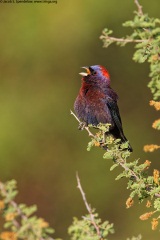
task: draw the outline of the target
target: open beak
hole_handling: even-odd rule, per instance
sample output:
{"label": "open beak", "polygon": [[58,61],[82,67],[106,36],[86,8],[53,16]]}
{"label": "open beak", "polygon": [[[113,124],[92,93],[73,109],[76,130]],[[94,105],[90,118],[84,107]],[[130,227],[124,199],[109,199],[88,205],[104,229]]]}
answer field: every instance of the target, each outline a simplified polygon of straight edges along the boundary
{"label": "open beak", "polygon": [[79,74],[83,76],[87,76],[91,73],[88,67],[81,67],[83,68],[88,72],[80,72]]}

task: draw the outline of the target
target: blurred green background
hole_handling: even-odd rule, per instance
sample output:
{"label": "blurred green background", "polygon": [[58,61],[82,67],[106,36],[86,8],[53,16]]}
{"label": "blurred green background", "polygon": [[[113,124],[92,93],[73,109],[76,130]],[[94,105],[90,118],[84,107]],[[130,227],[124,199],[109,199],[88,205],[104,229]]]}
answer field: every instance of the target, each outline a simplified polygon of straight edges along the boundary
{"label": "blurred green background", "polygon": [[[140,65],[133,62],[132,57],[134,50],[133,44],[122,48],[112,45],[107,49],[103,48],[99,37],[102,31],[106,27],[114,30],[114,34],[118,37],[129,34],[131,30],[122,27],[121,23],[133,17],[133,12],[136,8],[133,1],[104,0],[98,1],[85,0],[81,1],[63,1],[59,0],[57,4],[0,4],[0,42],[1,48],[0,53],[0,179],[4,181],[14,178],[18,181],[19,194],[17,202],[25,202],[30,205],[36,203],[38,207],[38,215],[45,218],[56,231],[55,237],[70,239],[67,235],[67,228],[72,222],[72,216],[82,217],[86,211],[78,190],[75,175],[78,170],[85,193],[86,192],[89,203],[96,208],[103,220],[107,219],[115,224],[116,233],[109,238],[113,240],[122,239],[141,233],[144,240],[159,239],[159,231],[152,232],[149,223],[140,221],[139,216],[146,210],[143,204],[135,204],[131,209],[126,210],[125,203],[129,193],[126,189],[126,179],[116,182],[114,180],[120,169],[110,173],[109,169],[112,163],[102,158],[103,151],[97,148],[90,152],[86,152],[86,146],[89,139],[86,132],[77,131],[78,124],[70,113],[81,83],[79,74],[81,66],[99,64],[106,66],[110,73],[112,81],[112,87],[118,92],[120,112],[123,120],[124,130],[134,149],[133,159],[141,157],[141,163],[147,159],[152,160],[151,175],[154,167],[159,169],[158,152],[148,154],[143,152],[143,145],[153,143],[159,143],[159,133],[150,127],[152,123],[158,117],[158,113],[147,104],[152,97],[147,86],[149,69],[147,64]],[[143,0],[141,3],[145,12],[154,17],[160,17],[159,8],[159,0],[147,1]]]}

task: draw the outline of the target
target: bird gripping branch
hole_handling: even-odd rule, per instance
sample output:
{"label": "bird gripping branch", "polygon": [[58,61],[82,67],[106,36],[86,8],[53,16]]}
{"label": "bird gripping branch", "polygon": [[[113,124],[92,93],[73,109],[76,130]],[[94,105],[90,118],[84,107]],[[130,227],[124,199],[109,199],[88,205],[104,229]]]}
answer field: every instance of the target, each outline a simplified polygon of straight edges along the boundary
{"label": "bird gripping branch", "polygon": [[[124,134],[119,109],[117,104],[118,96],[115,91],[111,88],[110,83],[110,76],[107,70],[103,66],[97,65],[87,67],[82,67],[87,71],[79,73],[82,75],[82,85],[79,92],[74,104],[74,109],[77,116],[84,124],[86,127],[90,124],[96,127],[100,123],[109,123],[110,127],[109,131],[105,134],[111,134],[116,139],[121,139],[121,142],[124,143],[128,141]],[[128,146],[128,150],[132,152],[133,150],[130,144]]]}

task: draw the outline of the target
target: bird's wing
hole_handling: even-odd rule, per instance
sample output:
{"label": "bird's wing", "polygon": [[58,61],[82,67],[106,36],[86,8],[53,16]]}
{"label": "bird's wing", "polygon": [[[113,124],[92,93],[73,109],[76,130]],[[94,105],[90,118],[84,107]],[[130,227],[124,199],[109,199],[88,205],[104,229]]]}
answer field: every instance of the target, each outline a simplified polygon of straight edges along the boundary
{"label": "bird's wing", "polygon": [[117,105],[117,102],[113,100],[110,98],[108,99],[107,100],[107,105],[109,109],[113,120],[120,133],[123,133],[122,124],[121,118],[120,116],[119,109]]}

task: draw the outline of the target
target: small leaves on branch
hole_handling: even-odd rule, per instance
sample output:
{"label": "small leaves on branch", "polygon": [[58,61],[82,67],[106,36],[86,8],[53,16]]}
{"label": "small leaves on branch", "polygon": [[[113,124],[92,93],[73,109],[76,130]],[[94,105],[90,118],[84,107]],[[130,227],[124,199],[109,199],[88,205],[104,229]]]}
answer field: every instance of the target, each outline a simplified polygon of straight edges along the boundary
{"label": "small leaves on branch", "polygon": [[51,234],[55,232],[54,231],[51,227],[50,229],[48,222],[46,222],[43,218],[39,218],[36,216],[34,214],[37,209],[38,208],[34,205],[29,207],[27,205],[23,204],[17,204],[14,199],[16,196],[18,192],[16,186],[16,180],[12,180],[5,183],[0,182],[0,212],[4,219],[4,229],[1,228],[0,239],[5,240],[20,240],[18,239],[25,240],[54,240],[51,236]]}
{"label": "small leaves on branch", "polygon": [[98,219],[98,215],[95,211],[95,209],[92,209],[88,202],[87,201],[85,194],[82,188],[79,176],[78,177],[78,173],[76,176],[77,180],[78,188],[79,189],[82,196],[82,198],[88,212],[88,215],[84,216],[82,220],[78,220],[77,218],[74,218],[72,226],[69,227],[69,233],[71,236],[71,240],[85,239],[86,240],[106,240],[109,238],[107,238],[109,234],[113,234],[114,232],[113,224],[111,224],[107,221],[103,222],[102,221],[99,217]]}
{"label": "small leaves on branch", "polygon": [[[128,142],[122,144],[120,139],[115,139],[111,136],[106,136],[105,134],[109,129],[109,124],[101,124],[97,127],[97,131],[95,134],[91,133],[91,129],[95,128],[91,124],[87,129],[87,131],[91,137],[91,141],[88,144],[87,150],[91,150],[93,146],[94,147],[102,147],[105,151],[103,158],[112,160],[113,164],[110,170],[114,170],[116,167],[120,166],[123,170],[116,178],[116,180],[120,180],[122,178],[127,178],[128,180],[127,184],[127,188],[130,192],[129,196],[126,202],[126,207],[129,208],[133,206],[135,197],[138,197],[140,204],[148,198],[147,201],[146,208],[154,206],[154,211],[150,211],[150,216],[156,213],[160,212],[160,175],[158,170],[154,170],[153,175],[148,177],[148,170],[150,166],[151,162],[148,160],[141,164],[139,164],[139,159],[134,161],[128,162],[128,160],[131,154],[128,150]],[[155,145],[150,146],[146,146],[144,151],[150,151],[158,147]],[[145,212],[140,218],[141,220],[145,220],[149,218],[149,214]],[[155,221],[158,221],[159,217],[157,217]]]}
{"label": "small leaves on branch", "polygon": [[[150,75],[151,80],[148,84],[148,86],[151,90],[154,100],[150,101],[150,105],[154,107],[157,111],[160,110],[160,102],[156,100],[160,99],[160,19],[156,18],[152,18],[148,16],[148,14],[143,13],[142,8],[138,0],[134,0],[138,11],[134,12],[135,16],[134,16],[133,20],[127,21],[122,25],[125,27],[129,27],[132,29],[132,33],[128,36],[119,38],[112,36],[113,31],[108,29],[104,29],[100,38],[104,42],[104,47],[108,47],[110,44],[115,43],[120,46],[124,46],[128,43],[134,43],[136,50],[133,56],[133,60],[140,63],[148,62],[150,66]],[[121,177],[125,177],[129,178],[128,184],[127,188],[131,191],[130,196],[126,202],[127,209],[128,208],[133,205],[132,202],[135,195],[137,195],[141,203],[146,198],[151,198],[147,202],[146,207],[154,206],[155,211],[141,215],[140,219],[145,220],[149,218],[153,214],[160,212],[159,204],[160,200],[160,190],[159,183],[160,181],[159,170],[154,170],[153,176],[148,176],[147,171],[150,165],[150,161],[146,160],[145,164],[138,165],[138,160],[127,163],[125,158],[119,154],[119,157],[114,159],[114,164],[111,168],[111,170],[119,165],[126,169],[115,179],[120,179]],[[152,152],[156,150],[160,149],[160,146],[155,144],[144,145],[144,152]],[[157,218],[153,218],[152,223],[152,230],[156,229],[158,225],[158,221],[160,217],[158,216]],[[152,127],[155,129],[160,130],[160,119],[158,119],[153,122]],[[106,158],[110,158],[113,154],[115,148],[111,150],[112,154],[109,149],[105,155]],[[134,172],[134,176],[130,176],[130,171]],[[122,159],[121,164],[119,159]],[[120,146],[117,147],[120,149]]]}
{"label": "small leaves on branch", "polygon": [[110,44],[115,43],[120,46],[124,46],[128,43],[134,43],[137,50],[135,52],[133,56],[133,60],[137,62],[142,63],[146,61],[150,64],[150,72],[149,76],[151,77],[151,81],[149,82],[148,87],[150,88],[153,95],[153,99],[156,100],[160,97],[160,19],[156,18],[152,18],[142,12],[142,7],[139,3],[138,0],[135,0],[135,3],[139,11],[135,11],[135,15],[133,20],[127,21],[122,25],[125,27],[129,27],[133,29],[132,34],[125,37],[119,38],[117,38],[110,35],[114,32],[113,31],[106,28],[104,29],[100,38],[103,42],[104,43],[104,47],[108,47]]}

